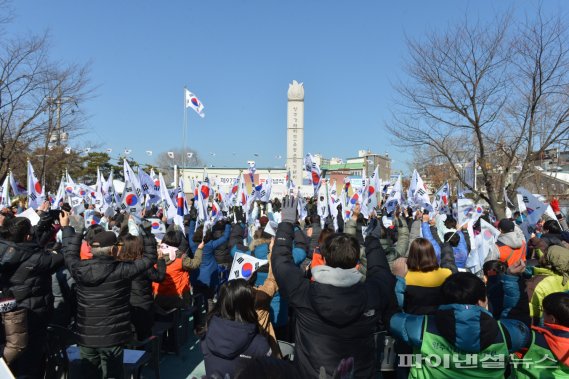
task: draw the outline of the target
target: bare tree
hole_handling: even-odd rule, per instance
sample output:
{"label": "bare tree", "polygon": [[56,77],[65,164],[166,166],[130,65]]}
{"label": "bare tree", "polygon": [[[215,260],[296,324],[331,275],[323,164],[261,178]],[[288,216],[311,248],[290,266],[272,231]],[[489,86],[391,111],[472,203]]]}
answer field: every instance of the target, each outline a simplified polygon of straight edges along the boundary
{"label": "bare tree", "polygon": [[199,167],[203,166],[203,161],[200,159],[199,154],[189,147],[185,151],[181,148],[176,148],[159,154],[156,159],[156,167],[163,173],[165,180],[169,183],[174,181],[173,170],[175,164],[178,168],[189,167]]}
{"label": "bare tree", "polygon": [[[409,147],[427,146],[445,159],[452,175],[477,196],[485,200],[499,217],[504,216],[504,208],[501,204],[504,187],[514,190],[522,181],[533,173],[533,162],[537,156],[553,144],[569,135],[569,58],[567,41],[568,29],[559,16],[545,18],[540,12],[533,18],[514,23],[509,13],[486,24],[462,22],[441,33],[431,33],[423,40],[409,41],[409,60],[406,67],[407,80],[397,86],[399,97],[392,121],[388,127],[397,145]],[[465,163],[465,157],[476,160],[480,170],[481,183],[476,189],[461,176],[460,165]]]}
{"label": "bare tree", "polygon": [[[0,178],[4,177],[10,168],[19,169],[25,166],[25,160],[41,156],[40,165],[36,169],[41,178],[45,178],[48,156],[51,151],[65,143],[70,133],[77,132],[85,115],[76,106],[89,95],[88,84],[88,66],[68,65],[50,59],[48,35],[25,37],[11,37],[2,33],[4,37],[0,41]],[[7,20],[2,14],[4,3],[0,3],[0,22]]]}

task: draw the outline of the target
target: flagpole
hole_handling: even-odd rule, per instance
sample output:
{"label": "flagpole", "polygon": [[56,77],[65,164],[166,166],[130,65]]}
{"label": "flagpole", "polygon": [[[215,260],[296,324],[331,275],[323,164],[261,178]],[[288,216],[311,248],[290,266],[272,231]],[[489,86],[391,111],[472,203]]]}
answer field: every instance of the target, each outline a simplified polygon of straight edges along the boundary
{"label": "flagpole", "polygon": [[[187,153],[186,148],[187,128],[188,126],[186,100],[187,89],[188,88],[184,87],[184,92],[183,101],[184,99],[183,110],[184,113],[183,118],[183,147],[182,168],[184,169],[186,165],[186,157]],[[175,187],[179,185],[179,183],[175,183]]]}

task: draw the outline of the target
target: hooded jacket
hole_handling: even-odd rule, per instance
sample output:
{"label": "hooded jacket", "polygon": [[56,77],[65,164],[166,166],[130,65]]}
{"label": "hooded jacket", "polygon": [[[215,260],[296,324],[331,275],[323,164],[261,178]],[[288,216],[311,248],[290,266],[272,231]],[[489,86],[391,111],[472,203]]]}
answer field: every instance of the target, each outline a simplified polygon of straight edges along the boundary
{"label": "hooded jacket", "polygon": [[[520,321],[504,319],[499,321],[495,320],[487,310],[477,305],[452,304],[440,306],[434,315],[427,316],[411,315],[400,313],[393,315],[390,324],[390,330],[396,338],[413,347],[415,354],[419,354],[424,357],[433,354],[438,355],[442,349],[451,356],[450,367],[442,364],[434,367],[425,364],[422,368],[412,366],[409,378],[479,378],[483,376],[490,378],[504,378],[505,364],[500,367],[489,367],[481,364],[481,358],[488,356],[501,356],[503,361],[508,354],[525,347],[530,336],[529,328]],[[474,354],[479,356],[475,362],[476,368],[466,370],[457,365],[457,361],[465,362],[465,354]],[[456,354],[460,359],[451,358]]]}
{"label": "hooded jacket", "polygon": [[1,272],[0,279],[1,289],[4,294],[15,298],[18,306],[32,311],[41,317],[45,317],[46,323],[53,307],[52,283],[51,275],[63,265],[63,255],[46,251],[35,242],[16,243],[0,240],[0,260]]}
{"label": "hooded jacket", "polygon": [[498,238],[496,245],[499,252],[499,260],[506,263],[510,266],[516,262],[521,259],[524,261],[526,260],[526,243],[524,240],[522,235],[516,231],[506,233],[502,233]]}
{"label": "hooded jacket", "polygon": [[132,339],[130,303],[131,282],[133,278],[153,265],[156,260],[156,239],[152,236],[143,238],[144,253],[143,257],[132,262],[120,262],[109,256],[94,255],[91,260],[81,260],[79,255],[81,243],[81,234],[75,234],[73,227],[63,227],[63,244],[66,264],[76,282],[77,294],[77,306],[76,329],[79,345],[96,348],[123,345]]}
{"label": "hooded jacket", "polygon": [[350,357],[354,358],[355,365],[354,378],[372,378],[375,368],[375,346],[373,334],[377,327],[378,320],[386,310],[388,304],[395,304],[394,287],[394,278],[390,271],[384,252],[377,237],[368,236],[365,244],[368,265],[366,281],[361,281],[361,275],[353,269],[345,270],[323,266],[316,267],[314,283],[306,279],[294,263],[292,255],[293,225],[283,221],[278,228],[271,260],[272,267],[282,296],[286,296],[297,314],[295,334],[296,348],[294,362],[302,378],[318,378],[321,366],[330,377],[342,359]]}
{"label": "hooded jacket", "polygon": [[237,370],[246,364],[247,360],[256,357],[270,356],[271,350],[265,337],[259,333],[257,324],[243,323],[236,321],[223,319],[217,316],[213,316],[209,323],[205,336],[201,341],[201,348],[204,359],[207,378],[216,375],[223,377],[228,373],[230,378],[233,378]]}
{"label": "hooded jacket", "polygon": [[553,274],[545,277],[535,286],[530,302],[530,316],[537,322],[542,316],[543,312],[542,303],[544,298],[551,293],[569,291],[569,250],[558,246],[553,246],[548,249],[547,258],[548,263],[551,267]]}

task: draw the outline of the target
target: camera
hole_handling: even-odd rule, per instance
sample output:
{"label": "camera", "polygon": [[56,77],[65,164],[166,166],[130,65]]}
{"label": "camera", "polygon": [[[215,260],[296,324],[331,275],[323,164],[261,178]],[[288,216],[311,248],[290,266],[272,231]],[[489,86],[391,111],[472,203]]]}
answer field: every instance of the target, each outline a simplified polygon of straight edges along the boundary
{"label": "camera", "polygon": [[50,210],[48,211],[49,219],[53,221],[58,221],[59,219],[59,217],[62,212],[61,210]]}

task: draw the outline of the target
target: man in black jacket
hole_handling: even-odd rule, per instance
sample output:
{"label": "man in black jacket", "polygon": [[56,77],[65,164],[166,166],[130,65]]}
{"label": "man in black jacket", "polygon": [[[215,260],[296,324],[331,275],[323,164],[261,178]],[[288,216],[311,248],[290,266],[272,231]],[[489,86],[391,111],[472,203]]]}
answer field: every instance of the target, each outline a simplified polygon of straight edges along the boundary
{"label": "man in black jacket", "polygon": [[393,304],[395,279],[391,273],[386,258],[379,241],[369,233],[365,243],[367,259],[367,276],[365,280],[356,268],[360,252],[358,241],[354,237],[344,234],[337,234],[326,240],[323,250],[323,255],[326,264],[313,269],[314,282],[305,279],[294,263],[291,255],[294,229],[293,224],[296,220],[296,202],[292,197],[284,202],[282,213],[282,222],[278,228],[271,260],[274,274],[282,294],[288,297],[290,304],[297,311],[295,364],[301,378],[318,378],[320,367],[324,368],[330,377],[342,359],[354,357],[355,378],[368,378],[373,377],[376,363],[374,336],[379,319],[389,304]]}
{"label": "man in black jacket", "polygon": [[117,238],[113,232],[101,232],[94,237],[91,243],[92,260],[81,260],[79,255],[82,238],[70,227],[68,214],[66,213],[59,218],[63,229],[63,239],[65,262],[77,284],[77,332],[82,361],[82,373],[84,378],[123,378],[123,346],[132,339],[130,303],[131,280],[138,274],[146,270],[156,262],[156,241],[152,235],[144,235],[144,254],[142,258],[131,262],[117,262],[112,255],[116,248]]}

